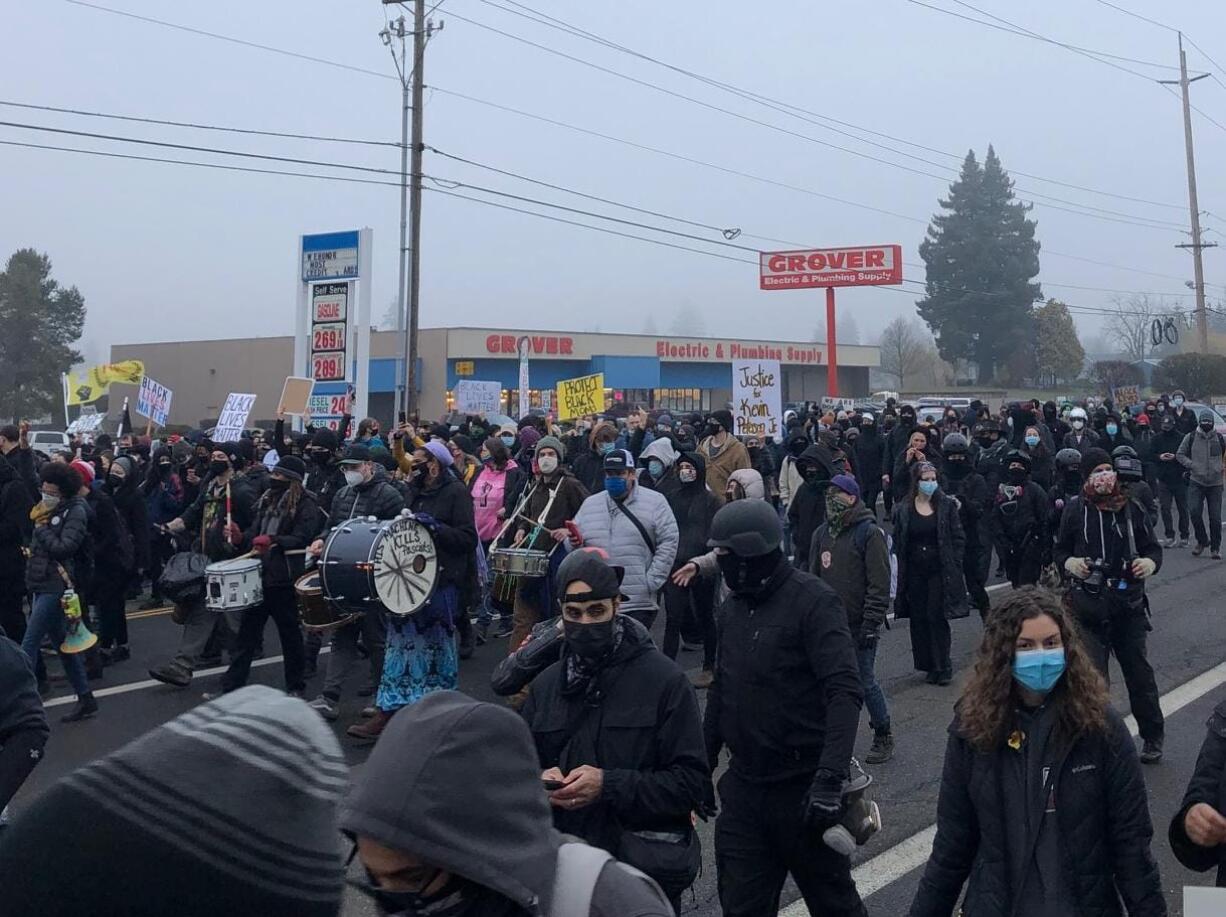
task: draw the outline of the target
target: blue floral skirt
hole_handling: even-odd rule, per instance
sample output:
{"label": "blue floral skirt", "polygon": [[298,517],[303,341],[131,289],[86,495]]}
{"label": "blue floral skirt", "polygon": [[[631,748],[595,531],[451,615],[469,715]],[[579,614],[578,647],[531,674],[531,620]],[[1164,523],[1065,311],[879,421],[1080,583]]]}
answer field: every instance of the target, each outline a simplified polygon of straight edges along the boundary
{"label": "blue floral skirt", "polygon": [[455,690],[458,686],[458,655],[454,632],[454,622],[458,612],[458,590],[454,585],[437,590],[428,605],[415,615],[403,620],[389,614],[383,672],[376,700],[377,706],[386,713],[414,703],[431,692],[442,690]]}

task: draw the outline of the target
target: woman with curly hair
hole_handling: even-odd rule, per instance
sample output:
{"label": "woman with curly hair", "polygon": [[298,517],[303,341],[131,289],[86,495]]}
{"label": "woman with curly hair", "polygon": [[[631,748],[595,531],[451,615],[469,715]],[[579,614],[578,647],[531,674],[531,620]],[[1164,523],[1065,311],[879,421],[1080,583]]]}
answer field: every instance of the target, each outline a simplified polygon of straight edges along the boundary
{"label": "woman with curly hair", "polygon": [[1077,915],[1155,917],[1167,914],[1158,868],[1149,850],[1152,833],[1145,786],[1133,741],[1119,714],[1111,709],[1104,681],[1083,647],[1074,620],[1051,592],[1028,586],[1007,595],[988,618],[977,659],[951,724],[938,805],[937,830],[932,853],[910,912],[911,917],[950,917],[965,883],[964,913],[979,917],[1073,917]]}

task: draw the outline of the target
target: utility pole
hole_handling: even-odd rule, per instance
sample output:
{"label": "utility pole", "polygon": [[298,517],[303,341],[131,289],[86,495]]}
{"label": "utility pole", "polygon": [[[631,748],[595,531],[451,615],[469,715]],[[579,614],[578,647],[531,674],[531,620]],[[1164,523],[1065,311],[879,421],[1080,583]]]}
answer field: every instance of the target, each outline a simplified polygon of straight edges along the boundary
{"label": "utility pole", "polygon": [[[1215,247],[1217,243],[1204,243],[1202,239],[1196,181],[1189,88],[1191,83],[1209,76],[1207,72],[1188,79],[1186,56],[1182,43],[1182,32],[1177,34],[1179,39],[1180,77],[1177,82],[1180,87],[1182,98],[1192,243],[1176,246],[1191,250],[1193,255],[1195,295],[1196,299],[1197,349],[1202,353],[1208,353],[1208,329],[1202,252],[1204,248]],[[1177,81],[1163,80],[1162,84],[1173,84]]]}
{"label": "utility pole", "polygon": [[[399,58],[392,47],[392,55],[402,85],[399,276],[399,306],[404,332],[402,346],[405,362],[403,394],[398,381],[394,408],[414,418],[417,413],[417,368],[420,289],[420,250],[423,135],[423,83],[425,47],[435,28],[425,20],[425,0],[413,0],[413,26],[411,32],[407,31],[404,15],[392,22],[380,35],[389,48],[394,37],[400,40]],[[411,72],[406,66],[405,37],[411,35],[413,44]],[[401,0],[382,0],[386,6]]]}

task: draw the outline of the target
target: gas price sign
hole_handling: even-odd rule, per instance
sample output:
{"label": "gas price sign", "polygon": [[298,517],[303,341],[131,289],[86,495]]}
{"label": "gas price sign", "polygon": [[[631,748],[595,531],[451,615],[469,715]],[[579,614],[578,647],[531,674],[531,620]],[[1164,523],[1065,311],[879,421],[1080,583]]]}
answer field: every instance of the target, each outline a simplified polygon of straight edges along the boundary
{"label": "gas price sign", "polygon": [[310,376],[318,382],[346,380],[348,372],[347,345],[348,337],[348,309],[349,283],[318,283],[311,287],[311,337]]}

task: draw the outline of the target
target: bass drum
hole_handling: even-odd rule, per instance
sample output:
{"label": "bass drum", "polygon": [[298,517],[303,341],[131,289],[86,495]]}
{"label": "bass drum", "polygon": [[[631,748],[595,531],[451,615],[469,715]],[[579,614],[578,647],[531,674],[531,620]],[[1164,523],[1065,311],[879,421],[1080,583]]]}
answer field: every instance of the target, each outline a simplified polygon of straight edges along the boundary
{"label": "bass drum", "polygon": [[294,586],[301,623],[306,630],[311,631],[324,632],[345,625],[362,617],[360,613],[339,611],[336,606],[324,597],[321,582],[321,573],[317,570],[310,570],[296,580]]}
{"label": "bass drum", "polygon": [[322,594],[342,611],[356,614],[365,612],[375,605],[397,615],[410,615],[424,607],[432,595],[438,578],[438,558],[430,531],[407,515],[394,520],[382,521],[374,519],[350,520],[333,530],[326,543],[320,564]]}

